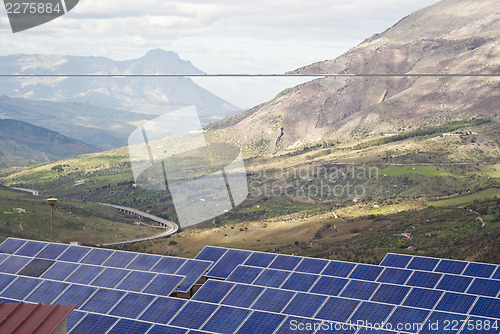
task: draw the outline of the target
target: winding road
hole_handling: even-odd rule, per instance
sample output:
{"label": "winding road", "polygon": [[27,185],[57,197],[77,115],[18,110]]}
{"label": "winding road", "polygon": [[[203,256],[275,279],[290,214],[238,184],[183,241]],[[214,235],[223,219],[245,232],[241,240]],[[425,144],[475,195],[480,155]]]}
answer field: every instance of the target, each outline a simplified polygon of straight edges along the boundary
{"label": "winding road", "polygon": [[135,215],[141,218],[146,218],[154,221],[165,227],[166,229],[164,232],[150,237],[136,239],[104,244],[100,244],[97,246],[113,246],[127,244],[161,238],[171,235],[177,232],[179,228],[177,224],[173,222],[139,210],[127,207],[116,205],[104,203],[97,203],[104,206],[111,207],[127,213]]}

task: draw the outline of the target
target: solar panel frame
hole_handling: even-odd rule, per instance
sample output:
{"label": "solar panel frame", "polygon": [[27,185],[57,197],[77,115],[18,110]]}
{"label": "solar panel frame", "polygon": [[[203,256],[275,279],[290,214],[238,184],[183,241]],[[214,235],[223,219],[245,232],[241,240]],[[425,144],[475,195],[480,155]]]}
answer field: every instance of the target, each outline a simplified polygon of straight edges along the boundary
{"label": "solar panel frame", "polygon": [[296,293],[291,291],[271,288],[266,288],[258,298],[251,306],[252,309],[263,311],[273,312],[280,313],[284,309],[291,299]]}
{"label": "solar panel frame", "polygon": [[229,281],[250,284],[252,284],[255,280],[262,272],[265,268],[256,267],[252,267],[245,265],[238,265],[228,277],[226,280]]}
{"label": "solar panel frame", "polygon": [[448,291],[458,292],[463,293],[468,290],[470,284],[475,280],[471,277],[445,274],[439,282],[435,289],[440,289]]}
{"label": "solar panel frame", "polygon": [[441,260],[437,266],[434,270],[435,272],[439,272],[453,274],[458,275],[462,274],[462,273],[467,265],[467,262],[454,260],[445,259],[441,259]]}
{"label": "solar panel frame", "polygon": [[[398,325],[403,324],[405,325],[404,331],[411,333],[417,333],[422,330],[424,325],[425,321],[431,312],[430,310],[424,310],[416,308],[407,307],[401,306],[397,306],[394,310],[390,316],[386,323],[392,326],[387,328],[398,328]],[[408,328],[405,327],[408,326]]]}
{"label": "solar panel frame", "polygon": [[369,300],[370,298],[375,292],[380,285],[381,284],[367,281],[361,281],[351,280],[345,287],[339,296],[348,298],[365,300]]}
{"label": "solar panel frame", "polygon": [[497,279],[500,280],[500,266],[498,266],[496,271],[495,272],[492,276],[493,279]]}
{"label": "solar panel frame", "polygon": [[414,272],[410,277],[406,283],[406,285],[418,287],[433,288],[437,285],[443,274],[423,271],[414,271]]}
{"label": "solar panel frame", "polygon": [[117,302],[110,311],[109,314],[116,316],[130,318],[135,319],[149,307],[156,300],[156,296],[132,292],[128,292],[122,299]]}
{"label": "solar panel frame", "polygon": [[305,292],[309,291],[316,282],[320,277],[319,275],[297,272],[292,272],[288,277],[281,287],[282,289],[286,289],[296,291],[300,291]]}
{"label": "solar panel frame", "polygon": [[273,331],[282,324],[286,317],[286,316],[279,314],[262,312],[258,311],[254,311],[239,328],[236,334],[257,334],[268,333]]}
{"label": "solar panel frame", "polygon": [[7,287],[0,294],[0,296],[19,300],[23,300],[41,284],[42,280],[36,278],[26,277],[20,276],[15,280]]}
{"label": "solar panel frame", "polygon": [[182,281],[183,281],[185,277],[176,275],[158,274],[144,289],[142,292],[145,293],[153,294],[157,295],[168,296],[174,292]]}
{"label": "solar panel frame", "polygon": [[407,282],[410,276],[412,275],[413,271],[405,269],[389,267],[386,267],[379,276],[376,281],[379,282],[394,284],[403,285]]}
{"label": "solar panel frame", "polygon": [[204,324],[214,313],[218,309],[217,305],[202,302],[194,301],[190,301],[181,309],[169,323],[169,325],[193,329],[200,329]]}
{"label": "solar panel frame", "polygon": [[6,274],[0,273],[0,292],[1,292],[13,282],[17,277],[18,276]]}
{"label": "solar panel frame", "polygon": [[204,324],[200,329],[212,332],[224,334],[231,334],[235,332],[239,327],[247,318],[250,315],[251,311],[249,310],[239,308],[224,306],[220,306],[213,314]]}
{"label": "solar panel frame", "polygon": [[86,256],[86,254],[90,252],[91,248],[90,247],[76,246],[71,245],[56,259],[59,261],[75,262],[79,262],[82,258]]}
{"label": "solar panel frame", "polygon": [[90,312],[106,314],[125,296],[126,292],[122,291],[104,288],[100,288],[88,299],[86,301],[79,309]]}
{"label": "solar panel frame", "polygon": [[[462,328],[461,334],[499,334],[500,322],[496,319],[488,319],[480,317],[470,316]],[[487,322],[489,325],[489,329],[485,329]]]}
{"label": "solar panel frame", "polygon": [[226,305],[234,306],[239,307],[250,308],[252,304],[256,301],[265,290],[265,288],[256,286],[248,285],[238,284],[233,287],[233,289],[228,292],[224,298],[220,303]]}
{"label": "solar panel frame", "polygon": [[190,334],[194,334],[195,332],[184,329],[168,326],[155,324],[147,333],[148,334],[185,334],[189,332]]}
{"label": "solar panel frame", "polygon": [[175,274],[181,276],[185,276],[184,280],[180,283],[180,287],[176,291],[183,292],[188,292],[197,281],[203,276],[204,276],[209,267],[212,265],[212,262],[201,260],[197,260],[190,259],[184,263]]}
{"label": "solar panel frame", "polygon": [[54,305],[58,303],[64,305],[78,305],[77,309],[86,302],[85,301],[93,295],[98,289],[97,287],[93,287],[81,285],[72,284],[60,295],[57,298],[54,302]]}
{"label": "solar panel frame", "polygon": [[314,318],[324,320],[338,322],[345,322],[349,320],[354,311],[358,308],[361,303],[360,301],[352,299],[335,297],[329,297],[314,316]]}
{"label": "solar panel frame", "polygon": [[289,334],[298,332],[302,334],[312,334],[316,332],[316,330],[320,329],[323,322],[322,320],[317,320],[309,318],[305,318],[294,316],[288,316],[274,334]]}
{"label": "solar panel frame", "polygon": [[285,270],[289,271],[293,271],[299,264],[302,260],[302,258],[300,257],[290,255],[280,254],[275,257],[275,258],[267,268]]}
{"label": "solar panel frame", "polygon": [[468,295],[459,293],[449,292],[445,292],[441,299],[436,306],[435,309],[439,311],[449,312],[456,313],[467,314],[473,305],[478,297],[476,296]]}
{"label": "solar panel frame", "polygon": [[486,317],[500,319],[500,315],[497,310],[500,310],[500,299],[488,297],[483,297],[479,297],[474,305],[470,311],[470,314],[481,317]]}
{"label": "solar panel frame", "polygon": [[321,276],[314,285],[313,285],[309,291],[313,293],[326,294],[324,295],[336,296],[340,294],[340,293],[345,287],[348,284],[349,280],[345,278],[325,276]]}
{"label": "solar panel frame", "polygon": [[326,300],[329,297],[322,295],[311,294],[298,292],[289,302],[286,306],[282,313],[296,316],[309,317],[313,317]]}
{"label": "solar panel frame", "polygon": [[111,250],[97,248],[94,248],[79,262],[83,264],[97,265],[101,265],[115,252]]}
{"label": "solar panel frame", "polygon": [[153,272],[169,274],[174,274],[186,263],[187,259],[178,258],[172,257],[164,257],[150,270]]}
{"label": "solar panel frame", "polygon": [[406,268],[409,262],[412,260],[413,256],[401,254],[388,253],[381,262],[380,264],[381,266],[390,267],[402,268]]}
{"label": "solar panel frame", "polygon": [[28,240],[13,254],[21,256],[33,257],[37,254],[44,248],[47,246],[47,243],[38,241]]}
{"label": "solar panel frame", "polygon": [[93,285],[101,287],[111,288],[115,288],[130,272],[130,270],[116,268],[112,267],[108,267],[103,270],[94,280],[90,282],[90,285]]}
{"label": "solar panel frame", "polygon": [[366,264],[358,264],[349,275],[349,278],[363,280],[372,281],[376,281],[376,280],[380,275],[384,268],[379,266]]}
{"label": "solar panel frame", "polygon": [[356,266],[356,264],[348,262],[336,261],[330,261],[327,266],[323,269],[322,275],[334,276],[339,277],[348,277],[349,275]]}
{"label": "solar panel frame", "polygon": [[243,264],[249,266],[259,267],[266,268],[270,265],[272,261],[276,258],[277,254],[269,253],[253,252],[247,259]]}
{"label": "solar panel frame", "polygon": [[127,267],[138,255],[137,253],[126,252],[122,251],[115,251],[103,264],[103,266],[123,269]]}
{"label": "solar panel frame", "polygon": [[71,273],[65,280],[67,282],[83,284],[88,284],[94,280],[105,268],[97,266],[82,264]]}
{"label": "solar panel frame", "polygon": [[54,260],[41,259],[34,258],[24,266],[18,273],[18,275],[28,276],[33,277],[39,277],[47,271],[55,262]]}
{"label": "solar panel frame", "polygon": [[193,296],[190,300],[194,300],[219,304],[226,296],[235,286],[236,284],[228,282],[209,279],[204,284]]}
{"label": "solar panel frame", "polygon": [[375,292],[370,299],[372,301],[389,304],[400,305],[406,297],[411,289],[410,287],[403,286],[399,285],[381,284],[379,288]]}
{"label": "solar panel frame", "polygon": [[79,310],[73,310],[69,315],[67,319],[67,331],[70,332],[80,321],[80,320],[88,314],[87,312],[77,311]]}
{"label": "solar panel frame", "polygon": [[291,274],[290,272],[282,270],[270,269],[264,269],[261,273],[255,280],[252,285],[257,285],[269,287],[273,287],[277,288],[281,287]]}
{"label": "solar panel frame", "polygon": [[69,283],[61,282],[56,281],[44,280],[41,284],[32,291],[25,299],[26,301],[30,302],[46,304],[51,304],[52,301],[58,297],[61,293],[67,289],[70,285]]}
{"label": "solar panel frame", "polygon": [[153,273],[137,271],[132,271],[117,285],[116,289],[126,290],[127,291],[142,292],[151,281],[155,278],[157,274]]}
{"label": "solar panel frame", "polygon": [[39,253],[38,253],[36,257],[39,258],[54,260],[58,258],[69,246],[69,245],[60,244],[54,243],[50,243]]}
{"label": "solar panel frame", "polygon": [[42,278],[58,280],[59,281],[63,281],[73,273],[80,265],[76,263],[62,262],[56,262],[41,276]]}
{"label": "solar panel frame", "polygon": [[411,261],[408,264],[406,268],[409,269],[425,271],[434,271],[440,261],[440,259],[427,257],[413,257]]}
{"label": "solar panel frame", "polygon": [[297,267],[296,266],[295,271],[300,272],[314,274],[321,274],[324,269],[325,269],[329,262],[328,260],[322,259],[310,258],[304,257]]}
{"label": "solar panel frame", "polygon": [[472,282],[467,290],[467,293],[485,296],[494,297],[498,296],[500,289],[500,281],[491,279],[475,278],[473,282]]}
{"label": "solar panel frame", "polygon": [[369,323],[385,323],[391,313],[395,308],[395,306],[384,304],[376,303],[368,301],[363,301],[356,310],[351,316],[349,320],[352,322],[357,323],[361,321]]}
{"label": "solar panel frame", "polygon": [[445,331],[447,333],[454,334],[458,333],[461,329],[467,317],[466,315],[462,315],[437,311],[433,311],[429,316],[424,325],[422,331],[418,334],[434,334]]}
{"label": "solar panel frame", "polygon": [[243,250],[229,249],[213,266],[206,275],[207,277],[218,278],[227,278],[236,267],[240,264],[244,263],[251,254],[252,252]]}
{"label": "solar panel frame", "polygon": [[444,293],[443,291],[421,288],[411,288],[413,289],[409,292],[402,305],[407,306],[418,308],[429,309],[433,309]]}
{"label": "solar panel frame", "polygon": [[153,324],[145,322],[135,320],[125,319],[119,319],[119,321],[115,323],[113,327],[106,334],[124,334],[122,333],[131,334],[143,334],[147,332],[153,325]]}
{"label": "solar panel frame", "polygon": [[216,247],[214,246],[210,246],[206,245],[196,256],[195,259],[202,260],[211,261],[214,263],[218,261],[228,250],[227,248]]}
{"label": "solar panel frame", "polygon": [[177,299],[169,297],[159,297],[151,303],[143,312],[138,315],[138,319],[141,320],[163,324],[168,324],[171,320],[177,313],[188,301],[181,299]]}
{"label": "solar panel frame", "polygon": [[31,261],[31,258],[24,257],[13,255],[11,255],[0,264],[0,272],[3,273],[15,274],[22,269],[25,265]]}
{"label": "solar panel frame", "polygon": [[138,270],[145,271],[149,271],[161,260],[161,256],[148,254],[138,254],[128,265],[125,269]]}
{"label": "solar panel frame", "polygon": [[3,253],[9,254],[13,254],[21,247],[25,244],[27,240],[12,238],[8,237],[4,242],[0,244],[0,252]]}
{"label": "solar panel frame", "polygon": [[80,334],[78,333],[86,334],[90,333],[95,334],[103,334],[107,332],[118,320],[118,318],[104,315],[88,313],[83,319],[81,319],[79,323],[72,329],[71,334]]}
{"label": "solar panel frame", "polygon": [[497,266],[489,264],[469,262],[463,273],[463,275],[478,277],[485,278],[490,278],[493,274],[496,269]]}

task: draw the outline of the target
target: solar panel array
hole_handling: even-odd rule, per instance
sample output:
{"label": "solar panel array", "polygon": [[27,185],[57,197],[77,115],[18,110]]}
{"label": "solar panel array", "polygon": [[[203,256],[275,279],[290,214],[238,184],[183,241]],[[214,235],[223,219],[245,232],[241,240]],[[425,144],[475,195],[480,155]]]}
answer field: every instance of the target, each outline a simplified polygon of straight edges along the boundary
{"label": "solar panel array", "polygon": [[[192,260],[187,259],[9,238],[0,245],[0,300],[72,304],[79,305],[68,319],[69,333],[239,333],[350,333],[355,334],[382,333],[500,333],[500,283],[498,266],[494,265],[392,254],[387,254],[380,266],[207,246]],[[202,274],[209,278],[190,300],[168,296],[174,291],[188,291]]]}

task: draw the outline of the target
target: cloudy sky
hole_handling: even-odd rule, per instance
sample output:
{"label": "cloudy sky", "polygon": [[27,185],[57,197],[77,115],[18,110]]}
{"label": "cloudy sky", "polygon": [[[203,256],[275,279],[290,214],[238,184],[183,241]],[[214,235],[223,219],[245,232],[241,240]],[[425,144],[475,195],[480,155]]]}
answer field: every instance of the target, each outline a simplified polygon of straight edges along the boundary
{"label": "cloudy sky", "polygon": [[[33,29],[12,34],[4,7],[0,12],[0,55],[27,53],[92,56],[104,56],[119,60],[142,57],[149,49],[160,48],[176,52],[183,58],[207,73],[282,73],[317,61],[335,58],[373,34],[383,31],[411,12],[438,2],[438,0],[256,0],[249,1],[229,0],[192,0],[180,1],[158,0],[80,0],[79,4],[65,16]],[[281,90],[298,82],[290,79],[236,78],[201,78],[196,82],[241,108],[248,108],[272,98]]]}

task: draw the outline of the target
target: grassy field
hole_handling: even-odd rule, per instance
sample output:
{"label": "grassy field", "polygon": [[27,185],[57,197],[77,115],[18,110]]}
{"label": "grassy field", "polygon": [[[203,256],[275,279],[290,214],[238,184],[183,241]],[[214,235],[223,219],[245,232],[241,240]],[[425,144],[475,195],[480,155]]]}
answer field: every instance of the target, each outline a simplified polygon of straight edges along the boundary
{"label": "grassy field", "polygon": [[405,175],[409,174],[426,176],[431,177],[448,177],[454,175],[441,168],[433,166],[405,166],[403,167],[393,167],[385,169],[382,169],[378,172],[382,175],[391,176],[396,176]]}
{"label": "grassy field", "polygon": [[494,188],[478,192],[478,193],[470,195],[442,200],[429,202],[429,206],[438,207],[444,207],[461,205],[473,203],[475,200],[490,199],[496,197],[500,197],[500,188]]}

